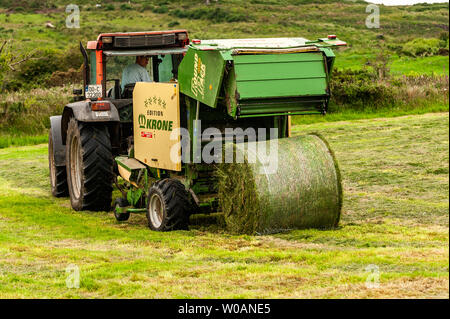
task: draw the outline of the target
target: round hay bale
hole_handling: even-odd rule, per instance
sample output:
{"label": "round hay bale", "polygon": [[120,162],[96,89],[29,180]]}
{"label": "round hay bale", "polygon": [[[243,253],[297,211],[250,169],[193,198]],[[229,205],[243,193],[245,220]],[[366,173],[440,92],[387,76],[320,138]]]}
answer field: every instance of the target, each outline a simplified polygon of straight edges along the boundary
{"label": "round hay bale", "polygon": [[[340,174],[337,161],[327,142],[317,134],[313,134],[290,138],[278,139],[278,151],[268,159],[263,156],[270,153],[270,141],[266,141],[237,144],[229,144],[225,146],[226,152],[231,146],[235,161],[240,155],[244,159],[243,163],[229,163],[220,164],[217,171],[218,179],[218,194],[220,204],[228,230],[233,233],[246,234],[266,234],[294,229],[315,228],[329,228],[336,227],[339,221],[342,204],[342,190]],[[266,152],[259,152],[261,145]]]}

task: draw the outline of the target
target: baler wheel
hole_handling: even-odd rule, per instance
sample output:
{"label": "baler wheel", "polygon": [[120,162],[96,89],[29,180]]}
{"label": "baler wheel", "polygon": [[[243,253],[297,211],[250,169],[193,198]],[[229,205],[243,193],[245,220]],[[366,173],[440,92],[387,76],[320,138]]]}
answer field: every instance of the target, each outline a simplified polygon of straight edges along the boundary
{"label": "baler wheel", "polygon": [[56,166],[54,158],[54,148],[52,136],[52,131],[49,132],[48,151],[49,170],[50,176],[51,190],[53,197],[64,197],[68,196],[68,190],[66,170],[66,166]]}
{"label": "baler wheel", "polygon": [[147,216],[149,228],[156,231],[166,231],[188,229],[189,220],[190,204],[188,199],[189,195],[184,186],[179,180],[167,178],[156,182],[149,189],[147,201]]}
{"label": "baler wheel", "polygon": [[94,124],[79,122],[73,118],[69,122],[67,133],[66,146],[66,167],[71,203],[74,210],[110,211],[111,206],[113,175],[113,158],[109,132],[106,126],[102,124]]}
{"label": "baler wheel", "polygon": [[118,198],[115,200],[114,207],[114,215],[117,221],[125,221],[129,219],[130,215],[129,211],[124,213],[122,212],[119,213],[120,210],[121,212],[123,208],[129,206],[129,204],[127,200],[123,198]]}

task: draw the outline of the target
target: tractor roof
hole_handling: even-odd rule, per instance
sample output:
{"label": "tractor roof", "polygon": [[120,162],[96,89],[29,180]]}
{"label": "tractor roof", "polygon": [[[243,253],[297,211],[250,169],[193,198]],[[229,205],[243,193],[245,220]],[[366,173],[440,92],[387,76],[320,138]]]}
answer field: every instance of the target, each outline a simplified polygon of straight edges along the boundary
{"label": "tractor roof", "polygon": [[[106,43],[103,38],[117,39],[121,39],[122,41],[128,39],[136,39],[136,41],[127,41],[130,43],[134,42],[139,45],[130,45],[130,49],[137,46],[143,47],[150,46],[154,46],[151,44],[147,45],[146,39],[154,39],[159,35],[163,36],[166,35],[172,35],[185,34],[188,40],[187,31],[188,30],[182,29],[178,30],[151,31],[131,32],[123,32],[107,33],[103,33],[99,34],[96,41],[88,41],[87,45],[87,49],[99,49],[103,41],[105,45]],[[162,42],[157,44],[163,45],[166,43]],[[126,47],[122,45],[121,49],[126,49]]]}
{"label": "tractor roof", "polygon": [[126,32],[106,33],[102,33],[98,35],[97,41],[99,41],[102,37],[109,36],[133,36],[152,35],[162,34],[177,33],[187,33],[187,30],[182,29],[180,30],[174,30],[154,31],[150,31],[130,32]]}

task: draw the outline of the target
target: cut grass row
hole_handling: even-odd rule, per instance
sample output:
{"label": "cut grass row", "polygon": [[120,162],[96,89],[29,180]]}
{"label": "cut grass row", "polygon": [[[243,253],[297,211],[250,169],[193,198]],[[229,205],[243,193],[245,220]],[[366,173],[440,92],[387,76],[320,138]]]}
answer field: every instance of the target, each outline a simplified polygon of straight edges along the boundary
{"label": "cut grass row", "polygon": [[[68,199],[53,199],[49,193],[46,144],[0,149],[0,297],[38,298],[45,297],[80,298],[98,297],[209,298],[271,298],[326,297],[330,298],[393,297],[448,298],[449,247],[448,212],[448,113],[391,118],[312,124],[293,127],[296,135],[320,130],[335,151],[342,170],[345,198],[341,224],[337,230],[298,230],[271,236],[235,236],[214,225],[197,224],[188,231],[161,233],[149,231],[144,215],[133,215],[127,223],[116,223],[111,213],[77,212],[71,210]],[[65,268],[71,264],[79,265],[81,273],[80,289],[67,289]],[[376,265],[380,272],[380,287],[372,290],[366,287],[368,265]]]}

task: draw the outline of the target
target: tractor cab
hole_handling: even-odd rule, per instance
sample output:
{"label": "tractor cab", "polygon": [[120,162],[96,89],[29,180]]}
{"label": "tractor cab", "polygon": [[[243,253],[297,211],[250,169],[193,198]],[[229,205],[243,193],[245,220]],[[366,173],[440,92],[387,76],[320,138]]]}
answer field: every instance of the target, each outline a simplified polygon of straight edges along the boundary
{"label": "tractor cab", "polygon": [[[77,100],[89,99],[94,100],[113,100],[119,104],[126,102],[131,102],[134,83],[121,84],[124,69],[129,65],[136,63],[136,57],[149,57],[149,63],[145,68],[151,82],[162,82],[177,81],[177,72],[178,66],[187,50],[186,46],[189,44],[188,34],[186,30],[174,30],[170,31],[115,33],[103,33],[99,35],[96,41],[88,41],[86,50],[80,43],[80,49],[84,58],[84,81],[83,89]],[[118,100],[130,100],[121,102]]]}
{"label": "tractor cab", "polygon": [[[114,155],[126,154],[130,146],[133,127],[133,93],[135,83],[122,83],[124,69],[128,66],[137,63],[136,57],[149,57],[144,70],[138,70],[146,73],[147,82],[178,82],[178,67],[187,49],[189,42],[187,30],[172,30],[170,31],[154,31],[119,33],[101,33],[95,41],[88,41],[86,48],[80,43],[80,50],[84,59],[83,70],[83,88],[74,90],[74,100],[65,106],[61,118],[55,118],[56,123],[52,126],[59,128],[61,132],[54,133],[61,136],[61,145],[65,146],[70,119],[74,118],[81,123],[98,123],[107,128],[111,145],[111,150]],[[62,158],[58,163],[63,164]],[[142,82],[139,78],[136,82]]]}

